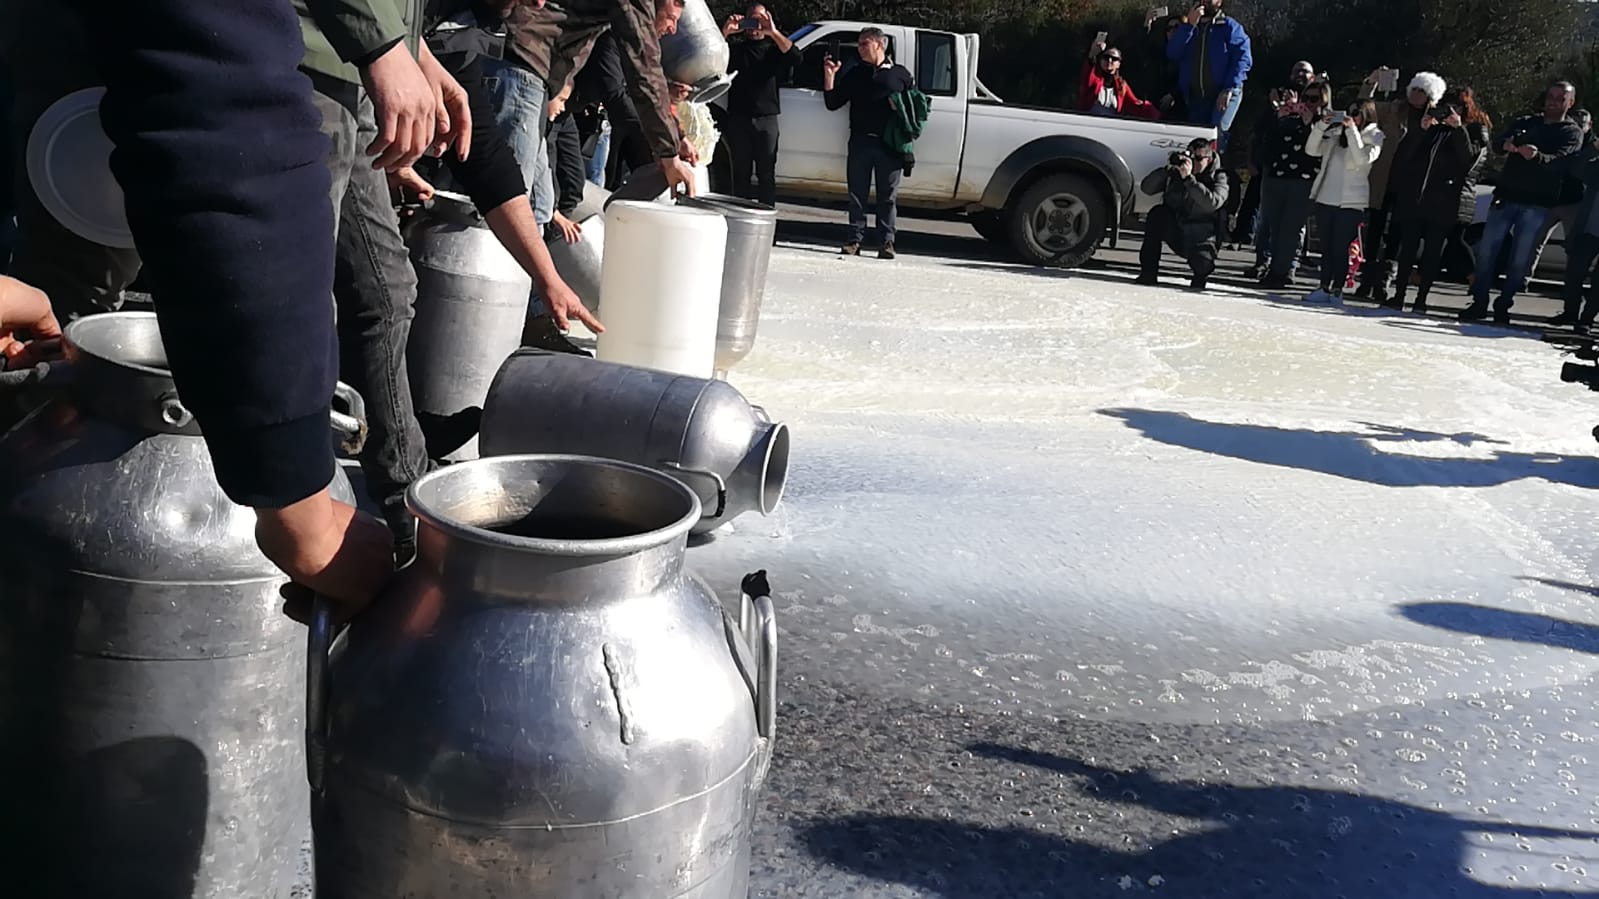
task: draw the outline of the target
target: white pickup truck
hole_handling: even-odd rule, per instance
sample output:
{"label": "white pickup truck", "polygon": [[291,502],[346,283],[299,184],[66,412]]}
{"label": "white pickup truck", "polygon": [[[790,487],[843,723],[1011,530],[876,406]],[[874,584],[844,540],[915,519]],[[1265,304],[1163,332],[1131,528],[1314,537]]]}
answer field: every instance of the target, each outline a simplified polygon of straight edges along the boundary
{"label": "white pickup truck", "polygon": [[[1195,137],[1216,137],[1214,128],[1004,104],[978,80],[979,36],[878,24],[888,37],[890,57],[910,68],[919,88],[931,98],[931,116],[917,145],[914,173],[903,181],[898,199],[902,207],[964,213],[978,232],[988,240],[1009,246],[1025,260],[1039,265],[1076,266],[1087,260],[1107,235],[1113,243],[1121,225],[1130,215],[1147,212],[1158,200],[1141,193],[1136,185],[1149,172],[1166,164],[1171,150],[1185,148]],[[779,194],[792,198],[829,201],[847,197],[845,166],[848,114],[826,110],[821,86],[823,58],[829,55],[847,65],[860,64],[855,48],[858,34],[871,23],[829,20],[805,25],[790,36],[804,57],[782,92],[781,141],[777,172]],[[723,149],[713,165],[713,189],[725,190],[728,169],[722,161]],[[1062,96],[1076,96],[1076,82],[1059,86]]]}

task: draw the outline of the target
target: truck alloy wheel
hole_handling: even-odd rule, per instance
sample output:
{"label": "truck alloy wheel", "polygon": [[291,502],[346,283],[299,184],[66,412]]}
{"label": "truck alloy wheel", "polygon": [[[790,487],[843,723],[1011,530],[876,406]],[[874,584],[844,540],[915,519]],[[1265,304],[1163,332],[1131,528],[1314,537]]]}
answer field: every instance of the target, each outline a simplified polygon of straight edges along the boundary
{"label": "truck alloy wheel", "polygon": [[1045,177],[1027,189],[1011,207],[1009,213],[1012,241],[1025,260],[1035,264],[1075,267],[1091,257],[1105,229],[1106,213],[1104,197],[1087,179],[1075,174],[1060,174]]}

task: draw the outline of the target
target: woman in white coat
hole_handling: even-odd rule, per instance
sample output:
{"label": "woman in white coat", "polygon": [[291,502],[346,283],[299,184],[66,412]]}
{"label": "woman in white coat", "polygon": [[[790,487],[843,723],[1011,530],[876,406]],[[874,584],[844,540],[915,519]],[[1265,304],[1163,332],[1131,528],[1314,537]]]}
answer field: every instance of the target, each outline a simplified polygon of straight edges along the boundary
{"label": "woman in white coat", "polygon": [[1329,112],[1312,131],[1305,145],[1305,154],[1322,158],[1322,163],[1311,190],[1315,218],[1322,251],[1319,288],[1306,298],[1312,302],[1336,302],[1340,300],[1349,272],[1350,247],[1356,239],[1370,199],[1369,176],[1372,165],[1380,157],[1383,133],[1375,121],[1376,111],[1373,101],[1363,99],[1342,112]]}

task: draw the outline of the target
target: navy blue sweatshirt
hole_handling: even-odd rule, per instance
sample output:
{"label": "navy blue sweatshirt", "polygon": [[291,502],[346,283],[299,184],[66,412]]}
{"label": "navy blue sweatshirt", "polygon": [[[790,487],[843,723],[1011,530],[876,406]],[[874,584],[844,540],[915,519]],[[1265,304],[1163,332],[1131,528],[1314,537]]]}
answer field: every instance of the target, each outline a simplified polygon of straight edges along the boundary
{"label": "navy blue sweatshirt", "polygon": [[1498,201],[1550,208],[1561,205],[1564,179],[1563,168],[1551,164],[1580,150],[1583,140],[1582,130],[1575,122],[1564,120],[1552,123],[1546,122],[1541,115],[1532,115],[1514,121],[1494,143],[1493,152],[1503,155],[1503,144],[1512,140],[1517,146],[1532,145],[1539,150],[1530,161],[1516,154],[1506,156],[1494,195]]}
{"label": "navy blue sweatshirt", "polygon": [[298,71],[304,52],[298,19],[287,0],[75,0],[83,12],[108,89],[100,113],[115,148],[110,164],[124,191],[127,217],[140,250],[177,388],[204,432],[220,485],[234,502],[275,509],[303,499],[330,484],[335,466],[328,419],[337,366],[331,297],[334,247],[327,140],[322,134],[309,79]]}

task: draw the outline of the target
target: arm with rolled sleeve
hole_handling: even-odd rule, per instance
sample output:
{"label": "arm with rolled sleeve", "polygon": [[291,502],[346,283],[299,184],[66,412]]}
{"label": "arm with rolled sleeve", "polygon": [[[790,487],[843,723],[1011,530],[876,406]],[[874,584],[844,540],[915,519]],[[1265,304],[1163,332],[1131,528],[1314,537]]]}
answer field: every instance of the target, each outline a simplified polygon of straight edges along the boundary
{"label": "arm with rolled sleeve", "polygon": [[104,129],[115,146],[111,163],[157,304],[160,327],[173,379],[204,433],[220,486],[235,503],[258,508],[283,509],[325,489],[335,474],[328,420],[336,371],[332,294],[334,237],[326,139],[307,77],[296,71],[304,52],[296,15],[287,2],[216,3],[211,0],[77,0],[108,88],[100,108]]}

